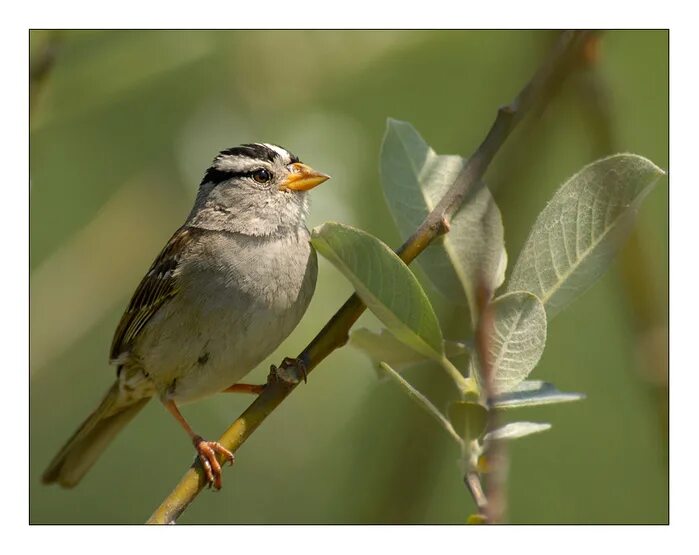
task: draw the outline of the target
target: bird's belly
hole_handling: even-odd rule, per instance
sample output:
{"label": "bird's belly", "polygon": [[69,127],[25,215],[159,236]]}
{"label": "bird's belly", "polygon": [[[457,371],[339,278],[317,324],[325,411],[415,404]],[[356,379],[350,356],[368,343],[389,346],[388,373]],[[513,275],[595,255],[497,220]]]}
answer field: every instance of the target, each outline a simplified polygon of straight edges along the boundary
{"label": "bird's belly", "polygon": [[[139,346],[137,355],[162,396],[180,403],[191,401],[217,393],[239,381],[273,351],[289,334],[299,322],[309,303],[315,286],[316,274],[316,258],[309,248],[307,256],[290,264],[282,257],[265,257],[268,263],[251,264],[243,274],[238,267],[236,275],[226,271],[217,276],[208,275],[191,287],[184,286],[178,295],[154,317],[145,341]],[[266,288],[258,287],[265,282]]]}
{"label": "bird's belly", "polygon": [[227,315],[212,318],[205,324],[198,327],[196,337],[186,348],[172,346],[173,352],[178,352],[177,360],[172,360],[172,368],[176,368],[176,375],[167,386],[165,396],[178,402],[188,402],[217,393],[239,381],[275,349],[291,331],[302,314],[292,321],[289,313],[279,314],[272,310],[258,307],[253,318],[234,319]]}

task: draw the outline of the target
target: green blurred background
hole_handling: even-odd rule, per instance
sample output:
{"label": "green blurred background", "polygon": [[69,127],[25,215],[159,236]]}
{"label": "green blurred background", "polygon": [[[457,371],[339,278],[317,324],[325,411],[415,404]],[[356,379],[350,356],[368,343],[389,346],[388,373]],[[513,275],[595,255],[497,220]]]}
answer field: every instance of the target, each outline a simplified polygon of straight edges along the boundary
{"label": "green blurred background", "polygon": [[[511,100],[543,58],[558,34],[550,31],[37,31],[30,33],[32,75],[30,231],[30,521],[34,523],[137,523],[145,520],[187,469],[195,455],[184,433],[157,401],[152,403],[130,424],[75,491],[40,485],[39,476],[55,452],[94,407],[115,376],[106,359],[113,331],[134,287],[163,244],[186,217],[202,174],[218,150],[244,142],[263,141],[282,144],[334,179],[313,192],[310,227],[332,219],[367,229],[394,247],[401,243],[382,198],[378,176],[378,152],[387,116],[410,121],[438,152],[469,155],[484,137],[499,106]],[[519,410],[517,418],[553,422],[552,431],[510,443],[509,520],[518,523],[662,523],[668,521],[667,396],[668,190],[664,179],[643,205],[635,233],[605,277],[550,324],[546,351],[532,378],[553,381],[560,389],[587,393],[584,402]],[[457,468],[458,449],[434,422],[391,383],[379,382],[368,358],[349,346],[331,355],[240,449],[234,470],[226,469],[221,493],[204,492],[182,516],[181,523],[463,523],[474,508]],[[629,150],[668,168],[668,34],[663,31],[606,32],[589,58],[597,61],[567,81],[547,109],[524,122],[495,159],[487,176],[503,214],[511,268],[532,222],[560,183],[587,162],[610,152]],[[304,321],[276,352],[249,379],[263,382],[270,364],[300,351],[352,291],[336,269],[321,260],[318,288]],[[213,440],[252,400],[247,396],[221,395],[183,408],[195,430]],[[442,407],[453,394],[441,372],[416,368],[405,375]],[[466,317],[429,290],[450,337],[458,337],[458,322]],[[371,315],[363,315],[360,324],[377,327]]]}

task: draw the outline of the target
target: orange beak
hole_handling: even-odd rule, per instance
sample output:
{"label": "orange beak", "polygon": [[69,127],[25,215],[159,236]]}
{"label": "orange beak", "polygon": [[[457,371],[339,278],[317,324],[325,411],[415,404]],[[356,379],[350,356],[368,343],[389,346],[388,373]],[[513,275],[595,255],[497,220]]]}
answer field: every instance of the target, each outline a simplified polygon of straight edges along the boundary
{"label": "orange beak", "polygon": [[285,189],[297,191],[307,191],[328,180],[330,176],[316,171],[304,164],[300,163],[294,163],[287,167],[292,171],[287,178],[280,186],[281,189]]}

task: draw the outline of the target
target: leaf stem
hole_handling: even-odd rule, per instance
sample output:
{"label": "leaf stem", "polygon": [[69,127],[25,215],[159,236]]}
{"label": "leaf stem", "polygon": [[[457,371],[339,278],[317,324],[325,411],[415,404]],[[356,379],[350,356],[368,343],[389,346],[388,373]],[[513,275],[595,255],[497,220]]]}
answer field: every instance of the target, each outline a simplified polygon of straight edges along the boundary
{"label": "leaf stem", "polygon": [[465,377],[445,355],[439,362],[455,383],[461,392],[462,394],[473,393],[478,393],[478,387],[475,381],[472,377]]}
{"label": "leaf stem", "polygon": [[463,446],[463,440],[456,432],[447,418],[419,391],[415,388],[397,372],[384,362],[381,362],[380,365],[393,379],[403,386],[412,398],[424,409],[435,418],[460,446]]}

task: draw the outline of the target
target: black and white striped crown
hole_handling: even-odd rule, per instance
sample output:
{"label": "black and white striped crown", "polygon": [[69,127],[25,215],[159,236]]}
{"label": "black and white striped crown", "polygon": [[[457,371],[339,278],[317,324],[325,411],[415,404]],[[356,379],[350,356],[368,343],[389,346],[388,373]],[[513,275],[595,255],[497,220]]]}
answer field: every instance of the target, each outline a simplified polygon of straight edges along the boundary
{"label": "black and white striped crown", "polygon": [[260,162],[277,163],[284,165],[299,162],[299,158],[288,150],[280,146],[268,143],[250,143],[226,149],[222,151],[217,155],[212,164],[207,170],[201,184],[210,182],[217,184],[237,176],[248,175]]}

